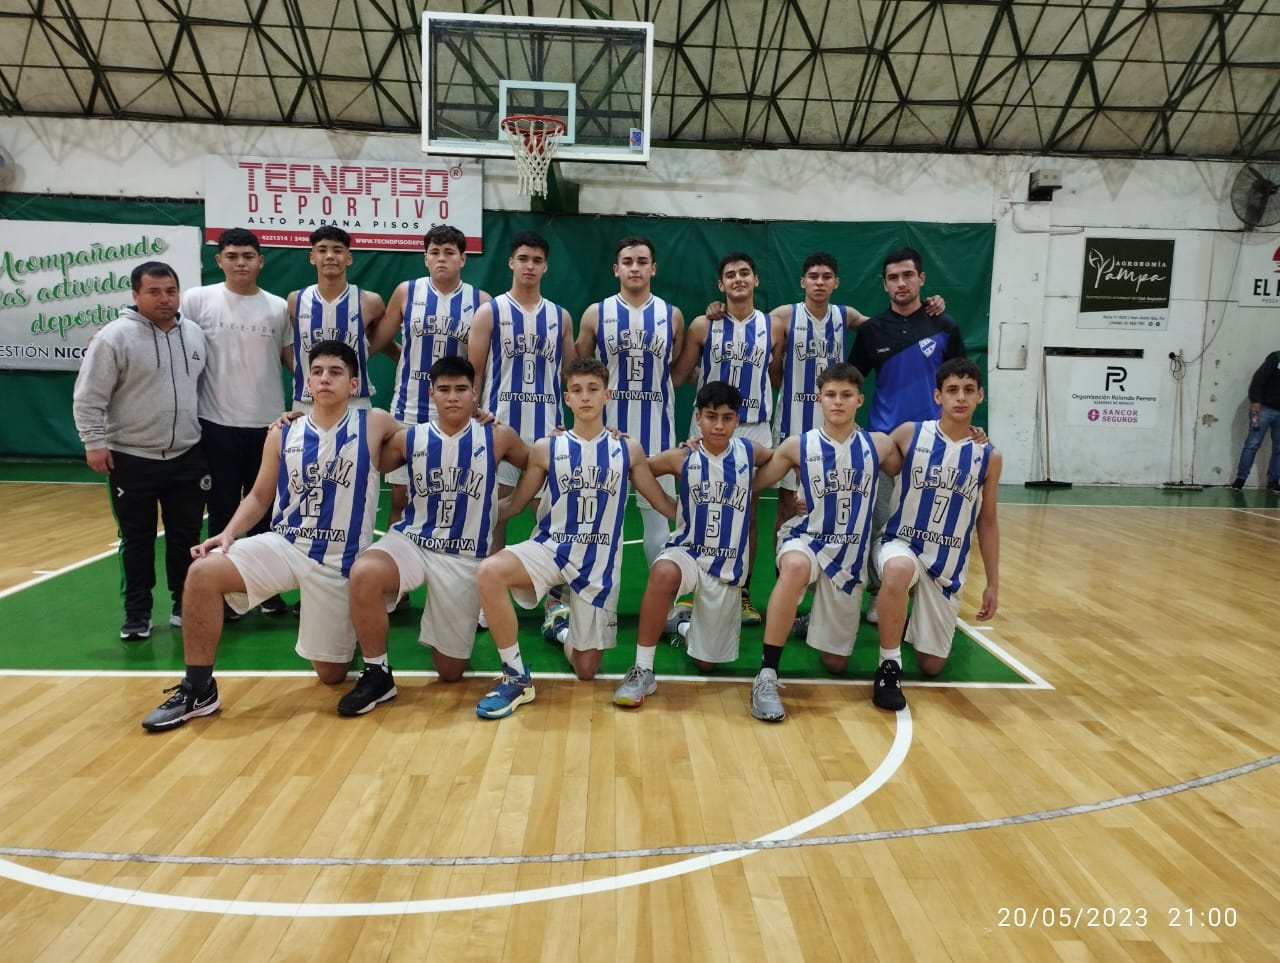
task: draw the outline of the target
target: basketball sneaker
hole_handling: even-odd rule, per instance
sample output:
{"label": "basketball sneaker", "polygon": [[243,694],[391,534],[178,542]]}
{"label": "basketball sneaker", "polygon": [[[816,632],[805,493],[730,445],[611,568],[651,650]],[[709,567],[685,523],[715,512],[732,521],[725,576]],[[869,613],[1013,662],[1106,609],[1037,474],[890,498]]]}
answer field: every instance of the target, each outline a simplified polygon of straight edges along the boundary
{"label": "basketball sneaker", "polygon": [[224,601],[223,608],[223,615],[224,623],[229,622],[237,622],[242,618],[242,614],[233,609],[231,606]]}
{"label": "basketball sneaker", "polygon": [[278,593],[262,601],[259,608],[261,614],[269,616],[283,615],[288,613],[288,606],[284,599]]}
{"label": "basketball sneaker", "polygon": [[1242,492],[1246,483],[1246,479],[1238,477],[1232,481],[1229,487],[1233,492]]}
{"label": "basketball sneaker", "polygon": [[152,624],[150,618],[146,615],[138,614],[127,614],[120,631],[121,640],[131,642],[147,640],[151,636]]}
{"label": "basketball sneaker", "polygon": [[806,638],[809,629],[810,619],[810,614],[799,614],[793,622],[792,635],[800,639]]}
{"label": "basketball sneaker", "polygon": [[[673,613],[664,625],[664,633],[670,636],[682,637],[687,631],[687,624],[691,621],[693,606],[692,601],[680,601],[674,606]],[[686,627],[682,633],[681,629],[682,625]]]}
{"label": "basketball sneaker", "polygon": [[478,614],[476,632],[487,631],[489,627],[486,615],[483,609],[481,609]]}
{"label": "basketball sneaker", "polygon": [[207,692],[198,695],[185,677],[177,686],[163,690],[167,693],[174,693],[171,697],[145,717],[142,723],[143,728],[149,731],[163,731],[181,726],[189,719],[211,714],[220,708],[220,700],[215,680],[211,679]]}
{"label": "basketball sneaker", "polygon": [[395,698],[398,694],[390,668],[373,665],[366,665],[356,684],[338,703],[338,713],[343,716],[351,717],[369,712],[380,703]]}
{"label": "basketball sneaker", "polygon": [[176,599],[173,605],[169,619],[169,624],[174,627],[182,627],[182,603],[181,599]]}
{"label": "basketball sneaker", "polygon": [[561,602],[554,605],[546,610],[542,627],[542,633],[545,640],[554,645],[563,645],[566,639],[569,626],[569,604]]}
{"label": "basketball sneaker", "polygon": [[504,664],[502,677],[490,692],[478,703],[476,711],[478,718],[498,719],[511,715],[519,705],[534,701],[535,691],[528,666],[523,674],[519,674],[510,665]]}
{"label": "basketball sneaker", "polygon": [[754,606],[750,597],[749,591],[744,587],[741,591],[741,624],[746,625],[758,625],[762,623],[762,616]]}
{"label": "basketball sneaker", "polygon": [[645,697],[656,691],[656,678],[653,671],[633,665],[628,671],[622,682],[615,692],[614,699],[615,705],[626,707],[640,707],[643,703]]}
{"label": "basketball sneaker", "polygon": [[871,594],[864,618],[867,623],[873,625],[878,624],[878,596]]}
{"label": "basketball sneaker", "polygon": [[782,721],[786,716],[779,695],[780,685],[776,670],[769,668],[762,668],[753,682],[751,698],[751,713],[756,719],[772,722]]}
{"label": "basketball sneaker", "polygon": [[885,659],[875,673],[872,696],[874,705],[880,708],[892,711],[899,711],[907,705],[901,686],[902,670],[898,663],[890,659]]}

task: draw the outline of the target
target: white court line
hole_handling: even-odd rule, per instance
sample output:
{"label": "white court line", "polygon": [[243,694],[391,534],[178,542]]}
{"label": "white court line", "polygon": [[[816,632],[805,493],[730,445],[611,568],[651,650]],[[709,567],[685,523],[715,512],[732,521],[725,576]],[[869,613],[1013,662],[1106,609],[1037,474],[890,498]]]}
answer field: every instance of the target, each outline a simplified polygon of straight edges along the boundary
{"label": "white court line", "polygon": [[1031,680],[1031,685],[1017,683],[1007,684],[952,683],[940,683],[944,686],[1020,688],[1054,690],[1053,686],[988,636],[994,629],[990,626],[976,626],[962,619],[958,619],[957,624],[963,632],[979,645],[991,652],[997,659],[1008,665],[1025,678]]}
{"label": "white court line", "polygon": [[[526,890],[461,897],[366,903],[315,903],[221,900],[183,896],[97,884],[40,871],[0,858],[0,877],[63,894],[149,908],[241,916],[280,917],[336,917],[410,915],[502,907],[610,892],[697,872],[756,853],[760,849],[739,849],[709,853],[659,867],[576,883]],[[914,727],[908,707],[895,714],[896,726],[893,743],[884,759],[866,779],[846,795],[790,825],[756,838],[754,842],[793,839],[821,826],[857,806],[884,785],[901,766],[909,751]]]}

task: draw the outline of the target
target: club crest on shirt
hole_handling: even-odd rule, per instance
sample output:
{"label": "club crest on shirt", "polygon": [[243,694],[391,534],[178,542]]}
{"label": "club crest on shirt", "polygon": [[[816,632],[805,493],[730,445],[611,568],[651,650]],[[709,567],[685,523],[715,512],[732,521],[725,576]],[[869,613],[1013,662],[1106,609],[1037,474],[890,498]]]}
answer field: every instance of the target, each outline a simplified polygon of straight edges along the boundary
{"label": "club crest on shirt", "polygon": [[920,349],[925,357],[931,357],[938,347],[937,342],[932,338],[926,338],[918,342]]}

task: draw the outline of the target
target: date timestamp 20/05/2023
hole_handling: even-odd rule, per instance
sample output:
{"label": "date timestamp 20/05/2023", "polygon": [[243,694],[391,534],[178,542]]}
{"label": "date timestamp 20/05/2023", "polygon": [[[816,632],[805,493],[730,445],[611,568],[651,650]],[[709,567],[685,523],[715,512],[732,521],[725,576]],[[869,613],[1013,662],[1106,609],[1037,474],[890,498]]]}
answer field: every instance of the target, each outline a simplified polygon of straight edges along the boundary
{"label": "date timestamp 20/05/2023", "polygon": [[1169,907],[1162,911],[1151,911],[1145,907],[1067,907],[1040,906],[1036,907],[1000,907],[997,912],[996,926],[1003,928],[1078,928],[1143,928],[1154,922],[1159,922],[1162,915],[1167,926],[1174,928],[1231,928],[1237,926],[1238,916],[1235,907],[1209,907],[1201,909],[1190,907]]}

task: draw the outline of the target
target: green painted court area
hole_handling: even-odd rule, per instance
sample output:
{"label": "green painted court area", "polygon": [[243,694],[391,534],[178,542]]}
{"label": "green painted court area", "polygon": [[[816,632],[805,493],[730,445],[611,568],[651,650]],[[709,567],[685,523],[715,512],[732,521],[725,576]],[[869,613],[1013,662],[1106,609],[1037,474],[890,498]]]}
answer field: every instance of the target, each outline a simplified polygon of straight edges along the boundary
{"label": "green painted court area", "polygon": [[[0,645],[0,670],[157,670],[182,672],[181,630],[168,626],[169,603],[162,567],[162,546],[158,545],[153,634],[145,643],[124,643],[117,638],[122,615],[119,559],[106,557],[0,598],[0,623],[6,627]],[[217,658],[221,670],[264,671],[307,670],[310,665],[294,653],[298,621],[293,614],[268,618],[255,610],[238,622],[226,624]],[[639,609],[648,571],[640,542],[643,528],[633,503],[628,509],[623,585],[620,602],[618,647],[605,655],[603,674],[623,674],[633,662]],[[1019,684],[1028,680],[959,630],[948,669],[937,681]],[[389,650],[392,666],[399,671],[431,670],[430,652],[417,642],[426,589],[411,594],[412,609],[391,615]],[[541,634],[542,612],[519,610],[522,653],[535,672],[570,672],[560,648],[544,641]],[[790,639],[782,659],[782,678],[829,678],[816,653],[798,639]],[[879,656],[876,627],[861,623],[847,677],[871,679]],[[739,660],[719,671],[724,676],[751,677],[759,670],[763,626],[743,626]],[[0,467],[0,479],[55,482],[92,480],[77,466],[47,467],[34,472],[29,465]],[[700,675],[683,648],[664,641],[658,648],[655,668],[659,675]],[[491,635],[479,631],[472,663],[474,672],[496,675],[501,670]],[[757,608],[763,610],[773,584],[773,566],[766,563],[754,575],[752,592]],[[771,546],[774,502],[766,498],[761,507],[762,544]],[[509,536],[513,543],[527,536],[533,522],[527,513],[512,521]],[[904,646],[904,672],[906,679],[920,679],[910,647]],[[390,494],[383,491],[378,530],[384,529]],[[297,592],[285,594],[289,601],[297,600]]]}

